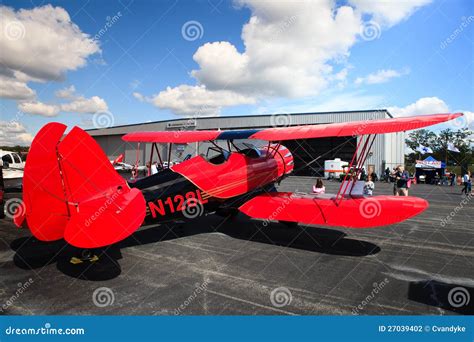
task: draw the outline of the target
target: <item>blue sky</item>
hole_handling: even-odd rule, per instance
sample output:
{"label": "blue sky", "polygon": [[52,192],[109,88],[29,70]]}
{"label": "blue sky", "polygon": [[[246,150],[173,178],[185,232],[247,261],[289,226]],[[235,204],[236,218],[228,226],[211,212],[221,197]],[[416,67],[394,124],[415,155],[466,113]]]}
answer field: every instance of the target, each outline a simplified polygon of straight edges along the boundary
{"label": "blue sky", "polygon": [[[393,2],[392,8],[375,6],[373,1],[362,0],[342,1],[321,1],[313,6],[304,1],[273,8],[271,2],[263,5],[257,1],[152,1],[140,0],[102,1],[17,1],[3,1],[1,52],[0,58],[4,71],[0,112],[3,132],[0,144],[27,143],[43,124],[53,121],[89,128],[102,125],[116,125],[203,115],[232,115],[388,108],[396,115],[412,115],[451,111],[473,112],[474,6],[472,0],[432,1],[424,0]],[[61,97],[55,92],[69,87],[70,92]],[[104,115],[106,124],[96,122],[97,115]],[[190,24],[190,32],[183,31]]]}

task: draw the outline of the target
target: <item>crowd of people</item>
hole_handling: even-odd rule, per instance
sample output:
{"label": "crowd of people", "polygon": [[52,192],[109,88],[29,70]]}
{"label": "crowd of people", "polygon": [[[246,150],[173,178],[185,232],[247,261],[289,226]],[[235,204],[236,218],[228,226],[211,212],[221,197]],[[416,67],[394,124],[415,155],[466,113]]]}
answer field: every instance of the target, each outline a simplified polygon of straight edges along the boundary
{"label": "crowd of people", "polygon": [[[393,196],[408,196],[412,182],[412,178],[409,172],[405,169],[404,165],[399,165],[392,170],[387,167],[382,178],[387,182],[393,182]],[[354,171],[349,173],[349,180],[353,180],[357,177],[357,181],[364,181],[363,194],[367,196],[372,196],[375,188],[376,174],[374,173],[367,174],[363,167],[358,174]],[[462,178],[462,187],[461,194],[468,195],[472,193],[472,175],[470,171],[467,171]],[[321,178],[317,178],[315,185],[313,187],[313,194],[318,195],[325,193],[325,187]],[[456,183],[456,176],[453,171],[449,175],[449,184],[453,187]]]}
{"label": "crowd of people", "polygon": [[[363,190],[363,194],[367,196],[372,196],[375,188],[375,183],[373,182],[377,180],[377,176],[374,171],[369,174],[368,175],[364,168],[362,168],[358,174],[355,170],[351,170],[349,177],[349,181],[353,181],[355,178],[358,181],[363,181],[364,183]],[[321,178],[316,178],[316,182],[313,186],[313,194],[318,195],[324,194],[326,189]]]}

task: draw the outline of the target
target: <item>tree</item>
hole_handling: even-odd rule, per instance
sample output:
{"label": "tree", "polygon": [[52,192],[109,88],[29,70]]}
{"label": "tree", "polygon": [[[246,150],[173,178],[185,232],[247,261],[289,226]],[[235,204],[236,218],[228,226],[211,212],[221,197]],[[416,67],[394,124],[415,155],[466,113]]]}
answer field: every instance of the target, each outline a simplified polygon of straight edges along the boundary
{"label": "tree", "polygon": [[408,134],[408,138],[405,141],[406,144],[411,150],[416,151],[417,148],[421,145],[429,147],[431,147],[435,144],[437,137],[435,133],[431,131],[424,129],[418,129],[420,130],[413,131]]}
{"label": "tree", "polygon": [[[414,131],[408,134],[408,137],[405,141],[408,147],[414,151],[414,152],[407,156],[407,161],[411,163],[415,162],[417,158],[421,158],[421,154],[415,150],[421,145],[431,148],[434,153],[432,154],[435,159],[442,160],[448,165],[460,165],[464,172],[468,166],[474,163],[474,153],[472,136],[474,132],[466,128],[455,131],[449,129],[445,129],[437,134],[431,131],[424,129]],[[449,143],[453,143],[461,152],[452,152],[447,149]]]}
{"label": "tree", "polygon": [[[464,168],[473,161],[473,147],[469,137],[474,133],[466,128],[455,131],[448,128],[442,131],[437,135],[434,147],[435,156],[440,160],[444,160],[448,166],[448,159],[452,160],[455,164],[463,166]],[[461,152],[453,152],[448,150],[448,143],[454,144]]]}

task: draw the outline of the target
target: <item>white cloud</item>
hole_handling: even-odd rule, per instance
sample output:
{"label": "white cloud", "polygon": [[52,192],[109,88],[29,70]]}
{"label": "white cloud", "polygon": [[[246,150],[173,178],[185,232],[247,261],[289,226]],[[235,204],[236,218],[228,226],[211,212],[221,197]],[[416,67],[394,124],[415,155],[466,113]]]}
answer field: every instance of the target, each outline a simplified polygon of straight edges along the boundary
{"label": "white cloud", "polygon": [[55,105],[51,105],[40,102],[22,102],[18,104],[18,106],[19,110],[25,113],[29,114],[45,116],[50,117],[58,115],[58,114],[60,110],[59,106]]}
{"label": "white cloud", "polygon": [[149,102],[162,109],[169,109],[178,115],[195,116],[210,116],[219,115],[221,107],[226,106],[232,106],[242,104],[251,104],[255,103],[255,99],[229,91],[223,90],[210,91],[204,86],[194,86],[182,85],[174,88],[169,87],[165,90],[157,94],[150,98],[145,97],[139,93],[133,93],[133,96],[139,100]]}
{"label": "white cloud", "polygon": [[[288,98],[292,99],[318,95],[321,91],[334,86],[339,89],[344,86],[347,75],[347,60],[352,46],[358,41],[364,26],[361,14],[369,12],[379,16],[385,12],[377,7],[369,8],[362,2],[360,8],[347,5],[339,5],[335,0],[317,1],[274,1],[238,0],[237,5],[250,8],[252,16],[242,29],[243,51],[239,51],[234,45],[226,41],[207,43],[198,48],[193,57],[199,67],[190,74],[197,82],[197,86],[180,86],[167,89],[159,93],[158,101],[150,101],[157,107],[170,109],[179,113],[188,113],[195,110],[196,105],[183,103],[169,105],[166,99],[179,97],[183,101],[198,102],[200,106],[208,105],[216,110],[220,107],[245,103],[270,98]],[[410,6],[396,2],[403,8],[396,17],[389,17],[391,24],[400,19],[403,13],[408,16],[421,4]],[[205,98],[196,100],[195,93],[204,91],[210,95],[207,102]],[[226,96],[221,100],[213,96],[218,91],[226,91]]]}
{"label": "white cloud", "polygon": [[20,123],[16,121],[6,122],[8,121],[0,121],[0,145],[4,146],[25,145],[29,145],[33,139],[33,136],[27,132],[26,128]]}
{"label": "white cloud", "polygon": [[84,113],[92,114],[98,112],[108,111],[108,106],[105,100],[97,96],[93,96],[90,98],[86,98],[82,96],[76,96],[70,92],[71,88],[71,87],[61,90],[65,92],[59,95],[68,95],[69,98],[72,98],[71,102],[58,104],[46,104],[38,101],[30,102],[20,102],[18,105],[19,110],[28,114],[39,115],[49,117],[56,116],[61,112]]}
{"label": "white cloud", "polygon": [[[468,111],[461,111],[464,113],[465,119],[467,123],[467,125],[466,125],[470,130],[474,131],[474,112]],[[474,141],[474,134],[472,137]]]}
{"label": "white cloud", "polygon": [[55,96],[59,98],[66,99],[71,99],[75,98],[75,94],[76,90],[74,85],[71,85],[71,86],[61,89],[55,92]]}
{"label": "white cloud", "polygon": [[333,73],[333,68],[328,62],[337,60],[342,62],[349,54],[349,48],[355,43],[362,24],[360,18],[349,5],[333,8],[331,1],[299,2],[268,2],[243,0],[238,3],[251,8],[252,16],[242,29],[242,37],[246,51],[240,52],[230,42],[218,42],[203,44],[192,57],[199,64],[199,69],[192,71],[191,75],[210,90],[225,89],[242,94],[261,97],[269,96],[294,98],[316,94],[327,86]]}
{"label": "white cloud", "polygon": [[26,83],[19,81],[14,78],[9,77],[0,75],[0,97],[3,98],[18,100],[26,100],[35,98],[36,92],[32,89],[28,87]]}
{"label": "white cloud", "polygon": [[387,82],[392,79],[400,77],[407,74],[410,71],[406,70],[403,70],[399,71],[391,69],[382,69],[368,75],[364,77],[359,77],[355,80],[355,84],[359,85],[364,84],[378,84]]}
{"label": "white cloud", "polygon": [[61,79],[67,70],[74,70],[85,65],[87,57],[100,51],[98,43],[81,31],[79,27],[71,21],[69,14],[63,8],[48,5],[29,9],[21,9],[16,11],[10,7],[0,6],[0,15],[2,19],[0,26],[0,63],[9,69],[21,71],[27,75],[40,79],[53,80]]}
{"label": "white cloud", "polygon": [[79,27],[71,21],[69,14],[62,7],[45,6],[18,10],[4,6],[0,6],[0,72],[1,76],[0,83],[0,97],[17,100],[30,100],[35,99],[37,93],[28,86],[27,82],[43,82],[53,80],[63,80],[67,71],[76,70],[85,65],[89,56],[100,51],[98,43],[81,31]]}
{"label": "white cloud", "polygon": [[410,17],[417,9],[430,3],[433,0],[403,0],[399,1],[383,0],[349,0],[350,3],[355,6],[355,8],[363,13],[371,14],[376,22],[390,27]]}
{"label": "white cloud", "polygon": [[404,107],[391,107],[387,108],[391,114],[398,117],[405,116],[409,116],[431,114],[448,113],[449,109],[448,105],[442,100],[437,97],[425,97],[419,99],[415,102]]}
{"label": "white cloud", "polygon": [[75,98],[72,102],[63,104],[60,105],[61,111],[69,112],[82,113],[88,113],[92,114],[98,112],[104,111],[108,111],[108,106],[104,99],[97,96],[92,96],[91,98],[79,97]]}

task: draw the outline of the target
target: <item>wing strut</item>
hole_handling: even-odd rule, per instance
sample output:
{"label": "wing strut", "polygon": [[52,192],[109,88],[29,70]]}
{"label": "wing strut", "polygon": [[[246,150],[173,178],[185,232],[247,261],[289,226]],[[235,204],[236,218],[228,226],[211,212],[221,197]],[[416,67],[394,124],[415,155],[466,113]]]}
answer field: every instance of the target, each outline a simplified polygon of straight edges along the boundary
{"label": "wing strut", "polygon": [[[348,168],[348,171],[346,171],[344,178],[336,196],[334,200],[337,206],[339,205],[341,200],[342,200],[349,189],[349,194],[351,194],[353,188],[361,172],[361,170],[369,154],[375,140],[377,134],[369,134],[365,140],[363,135],[357,145],[356,149],[353,156]],[[350,173],[354,166],[356,171],[355,175],[351,174],[351,179],[347,181]],[[358,153],[361,148],[360,156],[357,158]]]}

